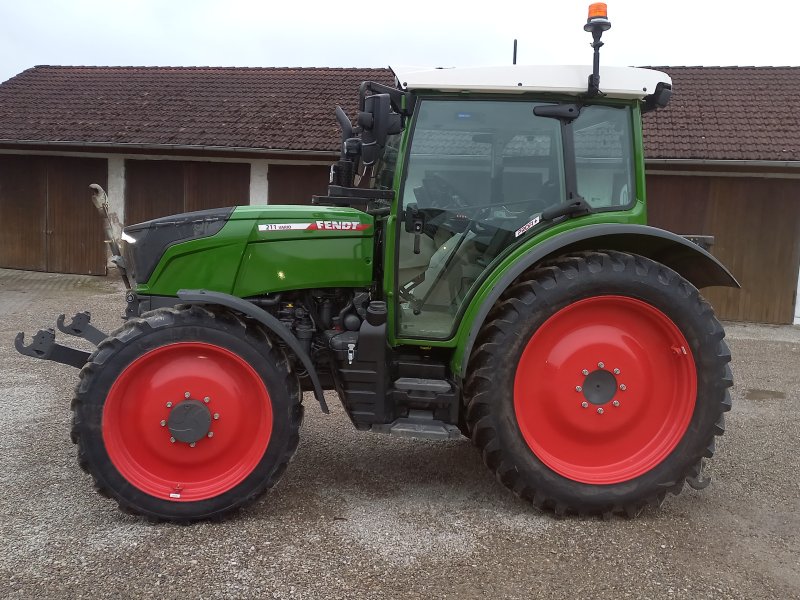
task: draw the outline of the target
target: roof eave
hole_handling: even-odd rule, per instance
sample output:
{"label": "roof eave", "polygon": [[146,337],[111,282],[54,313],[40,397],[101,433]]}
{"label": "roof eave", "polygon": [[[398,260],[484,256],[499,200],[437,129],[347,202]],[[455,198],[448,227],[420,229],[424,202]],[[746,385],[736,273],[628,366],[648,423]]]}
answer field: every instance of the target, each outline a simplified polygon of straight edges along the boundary
{"label": "roof eave", "polygon": [[763,160],[741,159],[681,159],[659,158],[645,158],[645,163],[653,165],[688,165],[723,166],[773,167],[790,168],[800,168],[800,160]]}
{"label": "roof eave", "polygon": [[335,151],[309,150],[299,150],[272,148],[179,144],[126,143],[112,142],[96,142],[73,140],[34,140],[0,139],[0,146],[31,146],[65,148],[88,148],[94,150],[146,150],[155,152],[174,151],[199,152],[213,154],[231,153],[238,154],[255,154],[296,156],[326,158],[335,157],[339,154]]}

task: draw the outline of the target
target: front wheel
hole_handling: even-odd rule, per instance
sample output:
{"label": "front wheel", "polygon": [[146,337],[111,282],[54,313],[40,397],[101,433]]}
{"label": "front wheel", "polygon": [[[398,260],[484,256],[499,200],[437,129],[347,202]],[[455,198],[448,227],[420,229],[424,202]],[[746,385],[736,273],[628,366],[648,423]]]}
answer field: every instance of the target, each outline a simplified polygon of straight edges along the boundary
{"label": "front wheel", "polygon": [[484,460],[506,486],[539,506],[563,514],[637,514],[645,504],[660,504],[668,491],[679,493],[686,479],[697,478],[703,461],[714,453],[714,436],[724,433],[724,411],[730,410],[730,356],[722,328],[709,305],[693,286],[669,268],[643,257],[611,251],[567,255],[527,273],[508,289],[489,314],[472,353],[466,387],[467,417],[474,441],[482,451]]}
{"label": "front wheel", "polygon": [[296,448],[302,412],[298,382],[285,357],[257,325],[249,324],[233,315],[195,306],[181,309],[162,309],[130,322],[101,344],[83,369],[73,405],[73,440],[78,444],[80,465],[93,476],[98,491],[115,499],[124,510],[158,520],[182,522],[221,517],[258,497],[277,481]]}

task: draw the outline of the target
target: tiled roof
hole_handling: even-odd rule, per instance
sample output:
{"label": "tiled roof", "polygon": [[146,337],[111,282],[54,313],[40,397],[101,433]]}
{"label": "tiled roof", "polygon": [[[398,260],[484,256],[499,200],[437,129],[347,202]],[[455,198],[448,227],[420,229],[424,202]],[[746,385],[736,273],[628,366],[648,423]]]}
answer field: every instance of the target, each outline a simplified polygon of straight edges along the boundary
{"label": "tiled roof", "polygon": [[360,82],[373,79],[391,85],[395,81],[387,69],[327,68],[243,68],[73,67],[38,66],[20,73],[0,86],[0,140],[72,141],[117,144],[154,144],[312,151],[329,151],[338,149],[339,131],[334,115],[335,104],[342,104],[349,115],[354,116]]}
{"label": "tiled roof", "polygon": [[[26,71],[0,85],[0,144],[15,140],[50,142],[200,146],[307,151],[336,151],[340,132],[332,114],[336,104],[341,104],[352,118],[355,112],[358,85],[367,79],[392,84],[393,78],[387,69],[279,68],[60,67],[40,66]],[[800,89],[800,67],[655,67],[672,75],[675,92],[669,107],[644,116],[645,151],[647,158],[762,160],[800,161],[800,114],[795,108],[796,90]]]}
{"label": "tiled roof", "polygon": [[800,67],[652,67],[668,73],[673,79],[674,94],[669,107],[644,115],[645,154],[647,158],[792,161],[800,161],[800,115],[797,98],[800,87]]}

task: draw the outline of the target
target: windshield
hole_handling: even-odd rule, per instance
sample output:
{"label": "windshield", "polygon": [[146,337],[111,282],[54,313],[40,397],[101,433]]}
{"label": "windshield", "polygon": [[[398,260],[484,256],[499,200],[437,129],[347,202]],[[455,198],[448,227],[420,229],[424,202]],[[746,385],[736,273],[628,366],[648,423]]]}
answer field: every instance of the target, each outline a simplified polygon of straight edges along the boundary
{"label": "windshield", "polygon": [[577,191],[596,210],[619,208],[633,200],[633,163],[630,150],[631,120],[630,109],[586,105],[572,123],[534,114],[534,107],[549,103],[515,100],[422,99],[418,109],[401,198],[407,222],[410,216],[423,224],[420,236],[404,222],[399,228],[397,253],[398,299],[398,336],[441,340],[451,336],[456,317],[495,258],[539,224],[538,216],[547,208],[567,201],[567,182],[565,178],[565,146],[577,149],[567,159],[574,162]]}

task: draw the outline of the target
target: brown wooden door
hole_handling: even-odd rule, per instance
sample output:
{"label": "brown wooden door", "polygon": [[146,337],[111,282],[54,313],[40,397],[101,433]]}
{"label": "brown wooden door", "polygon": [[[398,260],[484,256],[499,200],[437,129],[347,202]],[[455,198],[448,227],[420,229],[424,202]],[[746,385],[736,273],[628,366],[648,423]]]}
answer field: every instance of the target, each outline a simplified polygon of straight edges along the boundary
{"label": "brown wooden door", "polygon": [[715,236],[715,244],[710,251],[738,277],[742,290],[727,288],[708,288],[702,291],[722,319],[782,324],[792,323],[800,257],[800,181],[790,179],[743,178],[648,175],[648,220],[651,225],[683,234],[702,234]]}
{"label": "brown wooden door", "polygon": [[19,269],[45,271],[47,266],[47,246],[46,242],[47,220],[47,180],[46,161],[43,157],[15,156],[0,156],[0,267]]}
{"label": "brown wooden door", "polygon": [[126,225],[139,223],[163,216],[184,212],[184,186],[183,163],[178,161],[125,160],[125,215],[124,220]]}
{"label": "brown wooden door", "polygon": [[184,164],[185,200],[185,210],[190,211],[249,204],[250,165],[246,163],[234,163],[188,162]]}
{"label": "brown wooden door", "polygon": [[107,160],[47,156],[0,156],[0,267],[81,274],[106,274],[106,251],[103,238],[102,224],[91,202],[90,183],[98,183],[105,188],[107,181]]}
{"label": "brown wooden door", "polygon": [[98,275],[106,273],[107,251],[104,241],[103,225],[91,200],[90,183],[96,183],[107,189],[107,163],[105,159],[54,157],[47,160],[47,271]]}
{"label": "brown wooden door", "polygon": [[125,160],[126,197],[125,218],[126,224],[138,223],[156,218],[190,211],[247,204],[249,200],[250,165],[246,163],[237,163]]}
{"label": "brown wooden door", "polygon": [[268,168],[268,201],[269,205],[294,204],[311,204],[313,195],[326,195],[330,177],[330,165],[280,165],[270,164]]}

